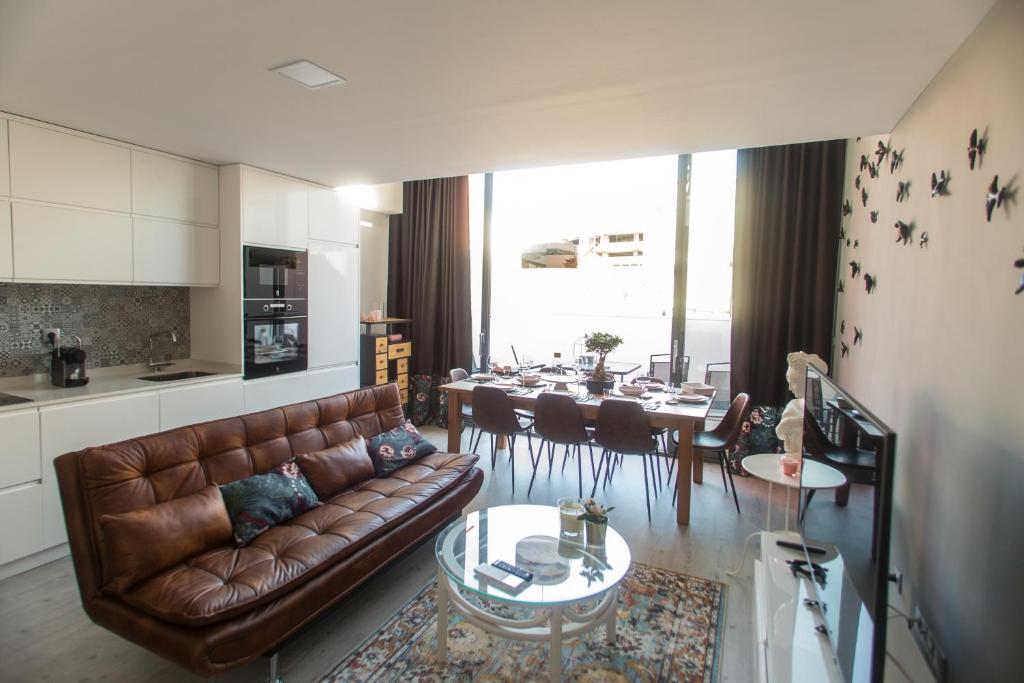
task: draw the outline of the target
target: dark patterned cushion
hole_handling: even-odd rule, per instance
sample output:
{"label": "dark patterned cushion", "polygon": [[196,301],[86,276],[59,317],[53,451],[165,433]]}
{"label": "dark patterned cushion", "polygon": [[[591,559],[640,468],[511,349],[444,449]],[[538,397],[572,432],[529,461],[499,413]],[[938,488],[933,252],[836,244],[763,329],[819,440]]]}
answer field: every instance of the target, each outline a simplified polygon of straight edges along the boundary
{"label": "dark patterned cushion", "polygon": [[290,519],[320,504],[316,495],[294,460],[290,460],[263,474],[239,480],[220,486],[221,492],[232,524],[235,543],[241,548],[257,536],[273,526]]}
{"label": "dark patterned cushion", "polygon": [[382,477],[419,458],[435,453],[438,449],[421,435],[411,421],[405,421],[401,426],[373,437],[367,444],[367,448],[375,469],[375,476]]}

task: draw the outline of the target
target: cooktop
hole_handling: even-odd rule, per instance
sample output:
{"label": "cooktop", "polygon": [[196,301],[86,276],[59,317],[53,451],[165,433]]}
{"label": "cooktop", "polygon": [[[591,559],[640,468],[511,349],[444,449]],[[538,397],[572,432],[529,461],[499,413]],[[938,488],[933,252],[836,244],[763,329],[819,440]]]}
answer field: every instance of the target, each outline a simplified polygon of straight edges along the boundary
{"label": "cooktop", "polygon": [[32,402],[32,399],[24,398],[23,397],[0,393],[0,406],[5,406],[23,403]]}

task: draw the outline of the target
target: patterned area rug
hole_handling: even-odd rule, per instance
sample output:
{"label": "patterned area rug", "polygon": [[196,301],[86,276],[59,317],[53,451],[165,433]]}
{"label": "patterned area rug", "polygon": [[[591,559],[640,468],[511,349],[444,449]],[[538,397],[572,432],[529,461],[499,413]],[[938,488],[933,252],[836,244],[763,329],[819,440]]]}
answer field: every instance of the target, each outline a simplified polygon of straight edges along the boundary
{"label": "patterned area rug", "polygon": [[[618,610],[617,645],[606,645],[603,625],[563,646],[563,680],[581,683],[679,681],[710,683],[718,680],[725,587],[722,583],[634,563],[620,585]],[[449,658],[447,667],[437,666],[434,657],[436,642],[436,581],[432,581],[374,634],[323,678],[320,683],[462,681],[527,683],[547,680],[548,644],[510,641],[488,634],[452,613],[449,624]]]}

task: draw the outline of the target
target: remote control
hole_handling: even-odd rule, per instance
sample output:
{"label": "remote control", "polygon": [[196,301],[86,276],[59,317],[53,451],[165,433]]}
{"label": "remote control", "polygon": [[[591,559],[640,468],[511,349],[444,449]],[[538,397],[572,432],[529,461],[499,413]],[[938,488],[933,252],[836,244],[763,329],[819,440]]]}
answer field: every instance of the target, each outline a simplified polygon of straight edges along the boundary
{"label": "remote control", "polygon": [[[776,543],[778,546],[799,552],[803,551],[805,546],[800,544],[783,540],[777,540]],[[809,554],[822,555],[826,552],[824,549],[808,545],[806,549]]]}
{"label": "remote control", "polygon": [[533,580],[533,574],[530,572],[501,560],[493,561],[491,565],[510,574],[518,577],[528,582]]}

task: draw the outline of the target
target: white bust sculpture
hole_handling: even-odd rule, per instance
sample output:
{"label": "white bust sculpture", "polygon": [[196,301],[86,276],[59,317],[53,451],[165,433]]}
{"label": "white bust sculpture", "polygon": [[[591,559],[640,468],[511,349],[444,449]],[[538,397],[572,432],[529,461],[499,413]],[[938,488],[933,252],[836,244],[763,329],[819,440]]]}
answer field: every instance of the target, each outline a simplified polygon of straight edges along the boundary
{"label": "white bust sculpture", "polygon": [[788,403],[782,414],[779,422],[775,430],[777,436],[783,443],[785,454],[798,460],[802,459],[802,443],[804,427],[804,398],[795,398]]}
{"label": "white bust sculpture", "polygon": [[788,368],[786,374],[787,383],[792,394],[799,399],[804,397],[806,368],[809,363],[824,373],[828,373],[828,364],[816,354],[808,354],[802,351],[798,351],[787,354]]}

